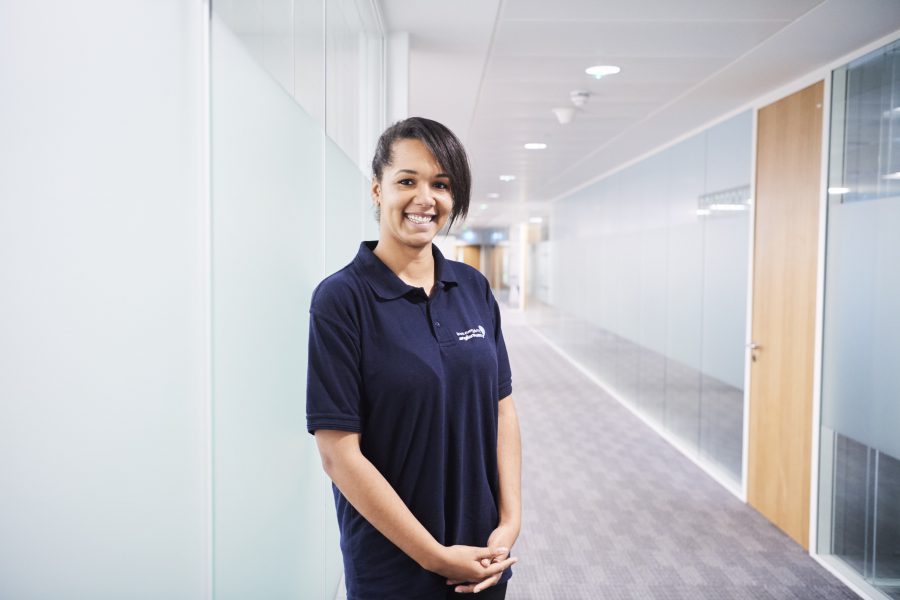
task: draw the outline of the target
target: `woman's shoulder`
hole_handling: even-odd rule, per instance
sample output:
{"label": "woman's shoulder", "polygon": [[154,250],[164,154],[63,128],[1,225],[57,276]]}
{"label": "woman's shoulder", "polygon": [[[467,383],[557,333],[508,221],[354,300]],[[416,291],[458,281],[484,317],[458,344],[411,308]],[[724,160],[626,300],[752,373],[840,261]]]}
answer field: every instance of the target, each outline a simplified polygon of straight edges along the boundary
{"label": "woman's shoulder", "polygon": [[311,310],[327,313],[342,309],[346,309],[355,305],[360,295],[362,282],[350,264],[322,280],[313,291],[311,302]]}

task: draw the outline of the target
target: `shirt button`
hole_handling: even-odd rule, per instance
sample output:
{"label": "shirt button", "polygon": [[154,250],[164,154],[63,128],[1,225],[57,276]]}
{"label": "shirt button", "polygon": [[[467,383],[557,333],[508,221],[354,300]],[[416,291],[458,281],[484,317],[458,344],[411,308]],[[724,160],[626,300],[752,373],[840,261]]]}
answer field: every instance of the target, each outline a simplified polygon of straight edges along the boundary
{"label": "shirt button", "polygon": [[436,327],[440,327],[441,325],[439,321],[435,321],[434,324]]}

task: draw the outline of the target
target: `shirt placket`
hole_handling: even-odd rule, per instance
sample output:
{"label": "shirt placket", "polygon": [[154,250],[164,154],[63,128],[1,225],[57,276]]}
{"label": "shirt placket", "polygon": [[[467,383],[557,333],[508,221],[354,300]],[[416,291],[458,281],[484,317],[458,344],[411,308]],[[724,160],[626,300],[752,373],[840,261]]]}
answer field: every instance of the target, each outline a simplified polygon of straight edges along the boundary
{"label": "shirt placket", "polygon": [[447,323],[442,322],[442,317],[445,313],[444,309],[443,284],[439,283],[435,288],[432,295],[426,303],[426,314],[433,334],[438,343],[443,344],[454,341],[454,333]]}

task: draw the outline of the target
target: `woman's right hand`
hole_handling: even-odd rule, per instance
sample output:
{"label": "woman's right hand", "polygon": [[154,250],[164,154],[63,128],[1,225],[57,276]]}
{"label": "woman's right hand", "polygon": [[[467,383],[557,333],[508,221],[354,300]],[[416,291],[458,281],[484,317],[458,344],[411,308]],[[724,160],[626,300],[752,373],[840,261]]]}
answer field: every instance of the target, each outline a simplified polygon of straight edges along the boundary
{"label": "woman's right hand", "polygon": [[452,581],[465,582],[480,582],[507,569],[517,561],[517,557],[512,557],[496,562],[489,562],[497,556],[493,549],[459,545],[444,547],[437,565],[432,571],[441,575]]}

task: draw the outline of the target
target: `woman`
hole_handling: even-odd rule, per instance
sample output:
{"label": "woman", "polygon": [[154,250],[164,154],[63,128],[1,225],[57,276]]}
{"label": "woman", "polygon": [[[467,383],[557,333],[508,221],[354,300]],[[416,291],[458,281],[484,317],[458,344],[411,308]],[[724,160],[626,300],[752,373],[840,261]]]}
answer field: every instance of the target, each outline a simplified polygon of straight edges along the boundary
{"label": "woman", "polygon": [[470,176],[465,150],[452,132],[438,122],[412,117],[389,127],[381,136],[373,161],[372,196],[379,224],[378,242],[363,242],[353,263],[324,280],[313,294],[310,317],[307,426],[315,436],[325,471],[334,483],[348,600],[443,599],[474,592],[502,600],[515,558],[508,556],[520,530],[520,446],[517,416],[511,395],[511,374],[501,330],[499,309],[485,278],[469,266],[444,259],[432,241],[442,228],[468,213]]}

